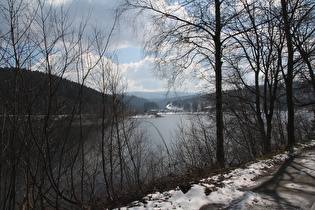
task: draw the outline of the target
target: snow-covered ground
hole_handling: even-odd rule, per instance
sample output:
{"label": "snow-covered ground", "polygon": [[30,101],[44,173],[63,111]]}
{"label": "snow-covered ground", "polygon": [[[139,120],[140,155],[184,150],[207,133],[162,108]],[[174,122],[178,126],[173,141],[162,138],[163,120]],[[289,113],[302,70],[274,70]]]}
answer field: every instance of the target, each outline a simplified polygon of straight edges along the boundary
{"label": "snow-covered ground", "polygon": [[[196,210],[207,204],[227,205],[236,200],[239,201],[233,206],[239,209],[247,208],[259,202],[262,202],[262,198],[257,194],[251,191],[244,191],[245,186],[247,188],[256,185],[255,179],[265,173],[276,164],[282,163],[293,154],[288,152],[276,155],[270,159],[262,160],[247,165],[247,167],[235,169],[226,174],[213,176],[202,180],[197,184],[192,185],[191,189],[187,193],[183,193],[179,188],[162,193],[158,192],[153,194],[149,194],[143,198],[144,202],[135,201],[128,207],[120,208],[125,210],[128,209],[138,210],[149,209],[175,209]],[[313,159],[308,162],[308,168],[315,168],[315,161]],[[301,145],[300,149],[307,146],[315,146],[315,139],[307,145]]]}

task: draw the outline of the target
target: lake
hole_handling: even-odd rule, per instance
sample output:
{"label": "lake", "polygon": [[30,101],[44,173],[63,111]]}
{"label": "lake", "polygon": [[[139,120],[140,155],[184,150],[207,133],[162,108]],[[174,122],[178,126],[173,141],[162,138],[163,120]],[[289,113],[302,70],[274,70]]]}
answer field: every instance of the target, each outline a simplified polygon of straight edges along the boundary
{"label": "lake", "polygon": [[156,117],[144,116],[136,117],[140,124],[140,129],[142,129],[147,132],[147,133],[154,144],[163,146],[164,144],[169,145],[176,139],[177,132],[179,128],[179,125],[183,125],[187,126],[190,124],[190,120],[198,114],[184,113],[167,113],[163,114],[163,113],[159,115],[162,117]]}

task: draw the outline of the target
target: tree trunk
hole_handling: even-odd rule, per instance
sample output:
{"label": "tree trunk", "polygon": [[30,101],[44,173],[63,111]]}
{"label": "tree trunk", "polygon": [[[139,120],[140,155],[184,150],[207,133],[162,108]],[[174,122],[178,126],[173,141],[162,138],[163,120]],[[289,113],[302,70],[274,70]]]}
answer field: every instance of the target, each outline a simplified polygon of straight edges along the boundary
{"label": "tree trunk", "polygon": [[222,65],[221,56],[222,52],[221,45],[222,45],[221,40],[220,33],[221,35],[221,26],[220,7],[221,1],[217,0],[215,2],[216,25],[215,36],[214,35],[215,46],[215,68],[216,90],[216,123],[217,145],[216,154],[217,162],[218,166],[224,166],[225,160],[224,154],[224,150],[223,123],[223,119],[222,98]]}
{"label": "tree trunk", "polygon": [[290,24],[288,16],[287,5],[287,4],[286,0],[281,0],[282,10],[283,19],[284,23],[285,34],[287,43],[288,56],[287,67],[287,73],[285,78],[286,90],[286,96],[288,112],[288,122],[287,126],[288,144],[288,148],[292,147],[295,143],[294,130],[294,113],[293,92],[293,52],[294,54],[293,48],[292,37],[290,31]]}

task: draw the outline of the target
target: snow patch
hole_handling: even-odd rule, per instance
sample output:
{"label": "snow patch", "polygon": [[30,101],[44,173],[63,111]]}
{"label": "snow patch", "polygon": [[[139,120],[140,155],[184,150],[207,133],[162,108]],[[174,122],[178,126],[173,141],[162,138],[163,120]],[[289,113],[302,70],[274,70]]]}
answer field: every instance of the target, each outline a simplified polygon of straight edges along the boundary
{"label": "snow patch", "polygon": [[[191,210],[198,209],[207,204],[219,204],[226,205],[231,204],[232,201],[239,201],[233,206],[237,209],[247,209],[251,206],[255,205],[260,206],[265,206],[272,205],[268,200],[264,199],[259,195],[250,191],[245,192],[240,189],[253,186],[256,184],[254,180],[276,164],[283,162],[290,157],[291,153],[277,154],[272,159],[263,160],[253,163],[242,169],[240,168],[233,170],[226,174],[217,175],[204,179],[200,180],[200,183],[192,186],[190,190],[186,193],[184,193],[178,189],[162,193],[158,192],[148,195],[143,199],[147,202],[138,202],[134,203],[134,206],[119,208],[124,210],[131,209],[141,210],[146,209],[180,209]],[[313,175],[315,172],[311,169],[315,168],[315,154],[311,152],[307,154],[308,158],[304,161],[311,170],[306,169],[303,171]],[[294,186],[291,184],[286,187],[299,188],[313,192],[315,191],[314,187],[310,187],[296,184]],[[315,139],[310,144],[300,146],[303,147],[315,146]],[[205,194],[206,188],[215,189],[208,195]]]}
{"label": "snow patch", "polygon": [[247,209],[251,206],[257,205],[258,203],[262,203],[264,202],[260,195],[255,193],[251,191],[247,191],[249,192],[244,193],[244,195],[239,203],[238,203],[234,206],[232,206],[236,209]]}

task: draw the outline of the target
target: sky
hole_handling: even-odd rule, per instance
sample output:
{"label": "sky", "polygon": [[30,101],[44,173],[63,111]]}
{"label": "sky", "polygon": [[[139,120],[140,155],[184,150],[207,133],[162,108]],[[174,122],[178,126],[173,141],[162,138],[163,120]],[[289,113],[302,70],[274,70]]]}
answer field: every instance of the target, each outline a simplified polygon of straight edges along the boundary
{"label": "sky", "polygon": [[[143,91],[148,92],[165,91],[165,83],[154,75],[152,70],[153,66],[153,59],[145,56],[142,50],[142,45],[135,30],[128,20],[127,16],[119,20],[110,42],[110,46],[108,54],[110,60],[117,65],[120,72],[121,73],[125,83],[127,83],[127,92]],[[71,8],[69,13],[79,19],[79,18],[88,16],[89,23],[104,29],[105,33],[110,30],[114,23],[114,15],[113,11],[117,8],[120,0],[49,0],[49,4],[57,5],[64,4],[65,6]],[[70,79],[75,77],[69,75]]]}
{"label": "sky", "polygon": [[[110,39],[110,45],[104,59],[113,64],[122,77],[122,82],[126,88],[125,92],[134,92],[138,91],[147,92],[157,92],[168,91],[204,93],[214,92],[214,73],[211,69],[211,65],[198,62],[198,57],[191,62],[184,59],[178,62],[172,62],[171,58],[177,58],[175,54],[183,55],[191,49],[188,45],[178,47],[175,49],[164,43],[161,51],[170,52],[167,65],[163,65],[163,77],[157,77],[156,74],[159,73],[155,68],[157,59],[150,57],[144,53],[143,48],[146,39],[152,38],[152,33],[156,33],[155,25],[147,12],[144,17],[143,12],[135,19],[135,15],[131,11],[125,12],[123,17],[116,21],[114,10],[125,0],[41,0],[44,2],[57,7],[62,6],[67,9],[70,21],[74,20],[72,26],[77,27],[82,21],[88,20],[88,25],[102,29],[105,38],[101,40],[106,41],[106,37],[115,24],[115,29]],[[164,2],[167,0],[148,0],[162,8],[172,12],[182,18],[189,20],[193,18],[187,10],[176,1],[171,1],[171,5]],[[66,73],[67,79],[77,81],[76,70],[74,69]],[[181,72],[179,77],[174,81],[168,82],[175,74],[171,74],[174,69]],[[87,82],[90,87],[98,89],[94,84],[98,82],[97,77],[93,75],[92,81]],[[32,62],[32,69],[41,71],[41,62],[39,58],[33,66]],[[57,65],[61,63],[63,55],[59,54],[59,60],[55,59],[58,55],[54,54],[54,58]],[[38,0],[19,0],[28,3],[32,6]],[[167,27],[176,26],[176,21],[172,22],[167,22]],[[6,5],[10,1],[4,0],[0,0],[1,5]],[[3,24],[9,25],[9,23],[0,21],[0,27],[3,31]],[[190,66],[186,69],[180,69],[180,65]],[[100,58],[94,53],[94,59]],[[88,31],[92,36],[93,30]],[[204,42],[205,46],[209,46],[207,42]],[[224,89],[229,88],[227,87],[223,84]],[[88,69],[85,65],[83,69]],[[179,65],[171,65],[175,63]]]}
{"label": "sky", "polygon": [[[110,51],[115,52],[115,56],[113,58],[109,58],[117,65],[128,87],[127,92],[143,91],[148,92],[158,92],[167,90],[167,84],[165,79],[158,78],[154,73],[154,59],[145,55],[143,52],[141,36],[142,38],[145,32],[145,27],[150,27],[150,23],[148,19],[136,26],[140,26],[140,30],[134,30],[134,26],[131,21],[132,17],[128,17],[128,13],[118,23],[112,39],[111,40],[111,46]],[[71,13],[79,18],[82,16],[89,16],[89,20],[91,24],[99,26],[106,29],[110,29],[114,22],[113,10],[117,8],[120,0],[49,0],[50,4],[58,5],[63,4],[71,8]],[[172,90],[184,92],[198,92],[199,90],[193,86],[201,86],[195,81],[187,80],[181,81],[179,86],[174,86]],[[145,20],[140,18],[140,22]]]}
{"label": "sky", "polygon": [[[57,7],[62,6],[66,9],[68,15],[70,16],[69,21],[73,21],[71,26],[75,28],[79,28],[79,24],[87,20],[89,26],[101,29],[105,39],[101,39],[105,42],[110,30],[115,24],[115,29],[110,39],[110,45],[105,56],[105,60],[114,65],[122,77],[122,81],[127,88],[125,92],[137,92],[135,91],[150,92],[174,91],[181,92],[196,92],[200,93],[205,90],[202,88],[210,85],[203,80],[198,78],[198,76],[190,74],[189,70],[185,70],[180,79],[173,83],[171,88],[166,76],[163,78],[156,76],[157,70],[154,68],[156,59],[145,54],[143,48],[144,39],[150,37],[150,32],[155,33],[154,26],[151,19],[146,16],[139,16],[135,19],[135,15],[128,11],[116,22],[114,10],[125,0],[43,0],[41,1]],[[166,4],[164,0],[154,0],[154,4],[173,10],[180,15],[187,15],[185,9],[175,2],[171,5]],[[31,65],[31,69],[41,71],[45,70],[42,59],[38,57]],[[65,59],[62,53],[54,53],[51,57],[59,68]],[[74,81],[78,81],[75,68],[66,73],[66,78]],[[37,0],[23,0],[23,4],[27,4],[30,8],[34,5],[33,9],[38,8],[36,5]],[[92,81],[87,82],[90,87],[97,89],[94,84],[98,82],[96,76],[92,75]],[[10,25],[9,22],[0,21],[0,32]],[[0,0],[0,6],[6,7],[9,1],[5,0]],[[172,70],[172,63],[166,66],[168,75]],[[93,54],[91,58],[97,60],[97,54]],[[39,28],[35,28],[39,26],[34,26],[34,32],[39,29],[39,35],[41,32]],[[89,35],[93,35],[93,30],[88,30]],[[60,47],[61,52],[64,47]],[[88,69],[85,65],[83,69]],[[16,6],[19,5],[17,0]],[[62,42],[58,43],[62,46]],[[202,67],[197,69],[203,69]]]}

